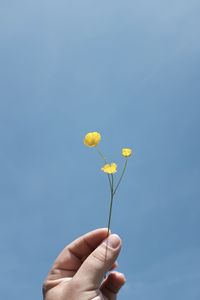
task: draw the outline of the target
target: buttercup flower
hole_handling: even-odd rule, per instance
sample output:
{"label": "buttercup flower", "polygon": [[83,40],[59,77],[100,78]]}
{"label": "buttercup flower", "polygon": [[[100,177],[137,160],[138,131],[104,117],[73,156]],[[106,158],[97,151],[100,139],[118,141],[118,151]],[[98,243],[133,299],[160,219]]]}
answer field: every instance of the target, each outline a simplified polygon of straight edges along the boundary
{"label": "buttercup flower", "polygon": [[112,211],[113,201],[119,186],[120,185],[125,172],[127,166],[128,160],[127,158],[131,156],[132,152],[133,151],[129,148],[123,148],[121,154],[126,158],[124,161],[124,166],[122,170],[118,180],[114,180],[115,175],[113,174],[117,172],[117,164],[115,163],[107,163],[107,159],[106,158],[99,148],[98,143],[100,142],[101,138],[101,137],[100,133],[96,132],[90,132],[85,135],[84,142],[84,144],[89,147],[95,147],[98,153],[103,161],[104,165],[101,169],[104,173],[106,173],[108,179],[110,190],[110,201],[109,212],[108,223],[107,228],[108,228],[107,232],[107,236],[109,236],[111,221]]}
{"label": "buttercup flower", "polygon": [[122,151],[122,156],[126,157],[130,157],[132,153],[132,150],[129,148],[123,148]]}
{"label": "buttercup flower", "polygon": [[100,133],[96,132],[90,132],[88,133],[87,133],[84,139],[84,144],[89,147],[96,147],[100,141],[101,140],[101,136]]}
{"label": "buttercup flower", "polygon": [[105,164],[101,169],[102,171],[109,174],[113,174],[117,172],[117,165],[114,163],[110,163],[112,164]]}

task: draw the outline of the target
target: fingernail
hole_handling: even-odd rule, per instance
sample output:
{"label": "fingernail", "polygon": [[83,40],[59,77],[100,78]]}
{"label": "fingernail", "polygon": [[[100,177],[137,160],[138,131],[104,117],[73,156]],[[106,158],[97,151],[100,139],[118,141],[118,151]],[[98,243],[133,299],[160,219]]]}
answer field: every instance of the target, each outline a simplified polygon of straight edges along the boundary
{"label": "fingernail", "polygon": [[119,246],[121,242],[121,241],[118,235],[114,234],[111,234],[105,242],[107,246],[108,246],[114,249],[119,247]]}

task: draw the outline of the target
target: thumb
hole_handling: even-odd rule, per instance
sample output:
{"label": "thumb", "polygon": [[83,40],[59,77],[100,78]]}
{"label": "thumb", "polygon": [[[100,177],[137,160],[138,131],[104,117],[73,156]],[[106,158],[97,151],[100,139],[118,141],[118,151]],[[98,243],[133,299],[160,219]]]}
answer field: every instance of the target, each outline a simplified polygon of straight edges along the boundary
{"label": "thumb", "polygon": [[84,283],[85,288],[90,287],[90,289],[94,289],[99,288],[103,279],[104,275],[112,266],[116,260],[119,254],[121,247],[121,240],[118,235],[114,234],[111,234],[107,239],[103,241],[103,243],[98,246],[87,258],[81,266],[78,271],[74,277]]}

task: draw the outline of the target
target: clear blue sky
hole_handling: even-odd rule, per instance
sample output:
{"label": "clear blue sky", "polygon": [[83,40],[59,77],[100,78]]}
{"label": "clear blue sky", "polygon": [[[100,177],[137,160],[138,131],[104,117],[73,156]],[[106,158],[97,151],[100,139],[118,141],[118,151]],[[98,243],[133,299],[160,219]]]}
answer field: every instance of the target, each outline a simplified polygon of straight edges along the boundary
{"label": "clear blue sky", "polygon": [[199,0],[135,0],[120,1],[58,0],[0,0],[0,225],[0,256],[1,270],[0,299],[32,300],[41,299],[41,284],[53,261],[61,249],[74,238],[92,229],[106,226],[108,210],[108,188],[105,175],[100,171],[101,162],[93,149],[85,148],[82,143],[83,135],[89,131],[98,130],[102,135],[101,147],[107,157],[121,165],[120,149],[128,145],[133,148],[134,154],[129,163],[125,179],[117,195],[113,210],[112,230],[123,238],[123,249],[119,260],[120,270],[126,274],[127,283],[118,299],[135,300],[200,300],[200,294],[200,186],[199,182],[200,168],[200,83],[200,41],[199,36],[200,20],[199,16],[200,4]]}

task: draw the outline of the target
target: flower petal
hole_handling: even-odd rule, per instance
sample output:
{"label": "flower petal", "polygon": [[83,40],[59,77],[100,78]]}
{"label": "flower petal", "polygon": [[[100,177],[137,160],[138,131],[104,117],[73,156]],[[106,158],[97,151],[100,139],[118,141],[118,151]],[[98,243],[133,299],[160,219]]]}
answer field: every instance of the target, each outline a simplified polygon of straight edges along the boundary
{"label": "flower petal", "polygon": [[113,174],[117,172],[117,164],[113,163],[109,164],[105,164],[101,169],[102,171],[109,174]]}
{"label": "flower petal", "polygon": [[100,133],[96,132],[90,132],[86,134],[84,140],[84,144],[89,147],[93,147],[97,146],[101,139],[101,137]]}
{"label": "flower petal", "polygon": [[132,149],[128,148],[123,148],[122,151],[122,156],[126,157],[130,157],[132,154]]}

